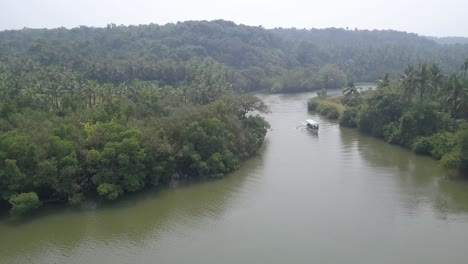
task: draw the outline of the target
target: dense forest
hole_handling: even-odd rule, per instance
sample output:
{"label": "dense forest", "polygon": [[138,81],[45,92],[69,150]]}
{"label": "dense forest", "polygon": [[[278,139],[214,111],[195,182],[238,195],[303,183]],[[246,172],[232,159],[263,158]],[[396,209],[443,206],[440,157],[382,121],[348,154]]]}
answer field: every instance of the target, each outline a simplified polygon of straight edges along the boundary
{"label": "dense forest", "polygon": [[[240,95],[233,92],[232,85],[226,81],[224,67],[207,58],[200,62],[187,65],[190,82],[181,87],[159,86],[157,82],[137,80],[117,85],[89,80],[56,64],[45,69],[38,66],[19,63],[3,65],[0,85],[0,208],[10,209],[13,214],[25,214],[45,203],[62,203],[76,205],[88,198],[98,195],[105,199],[114,200],[128,192],[135,192],[147,187],[168,183],[174,180],[193,178],[218,178],[238,168],[242,160],[255,154],[262,144],[269,125],[263,118],[251,112],[268,112],[267,106],[255,96],[246,94]],[[27,72],[14,72],[14,66],[31,67]]]}
{"label": "dense forest", "polygon": [[228,21],[219,20],[210,22],[204,21],[192,21],[161,25],[118,26],[110,23],[106,28],[80,27],[69,30],[64,28],[50,29],[26,29],[0,32],[0,60],[5,72],[15,75],[28,73],[33,69],[41,68],[44,72],[65,71],[70,74],[102,84],[109,83],[116,85],[123,83],[130,83],[135,80],[156,81],[162,86],[168,85],[176,87],[190,83],[189,68],[192,63],[196,63],[208,57],[225,67],[227,81],[232,84],[235,91],[269,90],[276,92],[289,92],[320,89],[324,84],[330,88],[338,88],[344,85],[347,79],[358,81],[375,81],[383,72],[388,72],[390,76],[396,78],[401,70],[409,64],[430,63],[437,63],[444,73],[454,73],[464,57],[468,57],[468,44],[442,45],[433,40],[414,34],[388,30],[380,31],[336,29],[270,29],[235,24]]}
{"label": "dense forest", "polygon": [[384,74],[377,82],[376,90],[366,91],[359,90],[352,81],[348,81],[343,90],[343,96],[339,98],[327,98],[327,90],[319,91],[319,96],[311,99],[308,103],[309,110],[316,111],[333,119],[338,119],[341,126],[357,128],[363,132],[381,138],[390,143],[400,145],[411,149],[417,153],[430,155],[436,159],[440,159],[443,166],[449,169],[461,172],[462,175],[468,176],[468,59],[465,59],[459,72],[448,75],[442,74],[441,70],[437,64],[420,64],[416,66],[410,65],[404,70],[399,79],[391,80],[388,74]]}
{"label": "dense forest", "polygon": [[[468,56],[468,45],[442,45],[423,37],[402,32],[335,29],[311,30],[285,29],[266,29],[219,20],[210,22],[196,21],[162,25],[117,26],[111,23],[105,28],[82,27],[71,29],[25,29],[0,32],[0,209],[10,210],[14,214],[24,214],[46,203],[62,203],[75,205],[90,197],[98,195],[104,199],[114,200],[127,193],[185,178],[218,178],[237,168],[242,160],[255,154],[262,144],[269,125],[258,113],[269,111],[264,103],[246,91],[291,92],[322,89],[320,94],[325,95],[327,89],[341,87],[350,79],[360,81],[373,81],[384,72],[388,72],[387,78],[394,76],[409,63],[436,62],[442,83],[447,79],[466,80],[465,76],[447,78],[442,75],[457,72],[461,59]],[[421,96],[407,96],[410,104],[431,99],[430,109],[440,109],[455,119],[466,117],[466,108],[431,103],[443,90],[425,89]],[[409,145],[403,132],[397,132],[401,110],[390,119],[393,136]],[[369,125],[369,132],[384,135],[382,128]],[[373,98],[358,110],[373,116],[362,109],[371,109]],[[457,124],[435,122],[454,131]],[[359,126],[365,129],[365,118],[361,116]],[[420,77],[408,83],[421,83]],[[425,66],[424,72],[434,72]],[[426,79],[425,85],[433,82]]]}
{"label": "dense forest", "polygon": [[456,44],[468,44],[468,38],[464,37],[426,37],[434,41],[441,44],[455,45]]}

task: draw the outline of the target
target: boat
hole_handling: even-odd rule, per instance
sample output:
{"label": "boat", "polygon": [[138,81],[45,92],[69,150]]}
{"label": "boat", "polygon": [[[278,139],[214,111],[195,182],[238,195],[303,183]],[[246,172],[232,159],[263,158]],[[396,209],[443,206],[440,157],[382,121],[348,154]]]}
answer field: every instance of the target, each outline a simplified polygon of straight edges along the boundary
{"label": "boat", "polygon": [[317,132],[319,128],[319,126],[318,122],[315,122],[317,121],[311,119],[307,119],[306,122],[306,128],[310,131]]}

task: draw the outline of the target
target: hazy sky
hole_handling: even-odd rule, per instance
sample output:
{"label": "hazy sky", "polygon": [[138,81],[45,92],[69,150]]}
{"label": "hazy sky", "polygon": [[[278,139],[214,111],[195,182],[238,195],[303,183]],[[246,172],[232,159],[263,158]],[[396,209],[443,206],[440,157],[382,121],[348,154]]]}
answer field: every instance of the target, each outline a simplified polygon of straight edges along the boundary
{"label": "hazy sky", "polygon": [[110,23],[130,25],[129,24],[165,23],[189,20],[204,20],[223,19],[249,25],[262,25],[267,28],[280,27],[314,28],[335,27],[344,27],[364,29],[393,29],[426,35],[439,36],[468,36],[468,0],[348,0],[238,0],[232,1],[210,0],[60,0],[0,0],[0,30],[9,29],[19,29],[24,27],[35,28],[53,28],[63,26],[69,28],[81,25],[94,26],[104,26]]}

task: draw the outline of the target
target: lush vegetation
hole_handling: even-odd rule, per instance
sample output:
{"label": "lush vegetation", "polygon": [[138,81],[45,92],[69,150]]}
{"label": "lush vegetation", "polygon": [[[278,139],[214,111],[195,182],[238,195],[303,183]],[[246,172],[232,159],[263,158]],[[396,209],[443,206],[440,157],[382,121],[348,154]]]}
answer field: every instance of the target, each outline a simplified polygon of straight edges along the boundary
{"label": "lush vegetation", "polygon": [[311,98],[308,102],[308,110],[311,111],[316,111],[330,119],[337,119],[342,115],[346,108],[339,102],[338,103],[336,99],[326,99],[318,97],[313,97],[315,98]]}
{"label": "lush vegetation", "polygon": [[[51,202],[78,204],[89,196],[98,195],[111,201],[125,194],[182,178],[217,178],[237,168],[243,159],[255,154],[262,144],[268,125],[261,117],[252,113],[267,111],[267,107],[257,98],[245,93],[251,91],[292,92],[317,89],[321,98],[325,98],[329,89],[347,86],[345,108],[337,102],[313,103],[318,110],[333,118],[339,117],[369,133],[384,137],[391,142],[414,147],[418,152],[437,153],[449,167],[459,167],[465,156],[461,119],[466,118],[465,100],[459,87],[466,81],[466,73],[445,77],[444,73],[454,73],[461,58],[468,57],[468,45],[442,45],[426,38],[401,32],[334,29],[315,30],[279,29],[270,30],[220,20],[211,22],[197,21],[161,25],[118,26],[111,24],[104,28],[81,27],[72,29],[26,29],[0,32],[0,208],[9,208],[13,214],[23,214]],[[363,96],[346,79],[373,80],[383,72],[388,72],[386,88]],[[408,63],[422,63],[436,61],[441,67],[408,68],[407,77],[398,84],[388,80]],[[438,118],[435,127],[429,123],[419,124],[419,114],[432,114],[431,118]],[[436,98],[447,98],[443,102]]]}
{"label": "lush vegetation", "polygon": [[337,28],[304,30],[294,29],[267,29],[236,24],[228,21],[217,20],[212,22],[202,21],[191,21],[173,24],[160,25],[118,26],[110,23],[106,28],[79,27],[69,30],[64,28],[50,29],[27,29],[0,32],[0,61],[9,66],[14,75],[27,74],[34,69],[39,68],[53,76],[56,71],[102,84],[109,83],[117,86],[123,83],[131,83],[136,80],[147,81],[157,81],[161,87],[167,85],[177,87],[190,84],[193,76],[189,75],[192,65],[209,57],[226,68],[225,77],[236,91],[269,90],[275,92],[289,92],[335,88],[341,88],[348,79],[363,81],[373,81],[384,72],[389,72],[391,77],[397,77],[401,69],[410,64],[434,62],[439,64],[444,73],[454,73],[464,57],[468,57],[468,44],[442,45],[433,40],[413,34],[394,31],[379,31],[336,29]]}
{"label": "lush vegetation", "polygon": [[113,201],[126,193],[138,191],[146,187],[167,183],[175,179],[188,178],[218,178],[237,168],[242,160],[255,154],[262,144],[268,128],[266,121],[251,111],[267,111],[267,107],[256,97],[248,94],[235,95],[230,84],[226,79],[226,69],[214,61],[207,59],[199,62],[192,61],[187,67],[187,84],[178,87],[160,86],[158,82],[137,80],[118,84],[104,83],[89,79],[60,65],[27,64],[32,61],[8,61],[2,64],[0,86],[0,203],[10,202],[12,214],[23,214],[37,208],[43,203],[55,202],[73,204],[78,204],[89,196],[97,195]]}
{"label": "lush vegetation", "polygon": [[311,99],[308,104],[309,110],[315,110],[331,118],[335,118],[338,112],[340,125],[350,127],[354,127],[365,133],[382,138],[389,143],[396,144],[409,148],[418,153],[430,155],[436,159],[440,159],[443,166],[447,168],[458,170],[467,176],[468,168],[468,59],[466,59],[459,72],[449,75],[444,75],[436,64],[421,64],[417,66],[409,65],[401,76],[399,80],[392,81],[387,73],[378,80],[376,89],[371,91],[360,91],[350,80],[343,89],[343,95],[341,99],[341,106],[346,108],[342,111],[338,111],[337,99],[332,100],[324,98],[319,91],[319,97]]}

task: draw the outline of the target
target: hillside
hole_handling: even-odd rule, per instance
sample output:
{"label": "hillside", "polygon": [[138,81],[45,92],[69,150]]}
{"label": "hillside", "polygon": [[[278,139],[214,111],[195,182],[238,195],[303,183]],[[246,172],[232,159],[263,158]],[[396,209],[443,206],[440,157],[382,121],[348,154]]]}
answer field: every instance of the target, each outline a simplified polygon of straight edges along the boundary
{"label": "hillside", "polygon": [[209,22],[205,21],[191,21],[162,25],[117,26],[110,23],[106,28],[81,27],[72,29],[59,28],[55,29],[26,29],[0,32],[0,56],[3,68],[16,71],[26,71],[25,65],[30,64],[45,68],[59,65],[90,79],[103,83],[117,84],[138,79],[146,81],[157,81],[163,85],[179,86],[187,83],[187,61],[195,61],[210,57],[226,67],[228,79],[238,91],[259,90],[291,91],[319,89],[323,84],[323,75],[334,77],[329,87],[339,87],[343,85],[346,78],[358,81],[374,81],[386,71],[393,77],[398,77],[402,68],[409,64],[433,62],[439,64],[444,72],[449,73],[456,71],[464,58],[468,57],[468,44],[447,46],[417,35],[398,31],[387,31],[349,30],[332,28],[304,30],[294,29],[267,29],[236,24],[228,21],[218,20]]}

